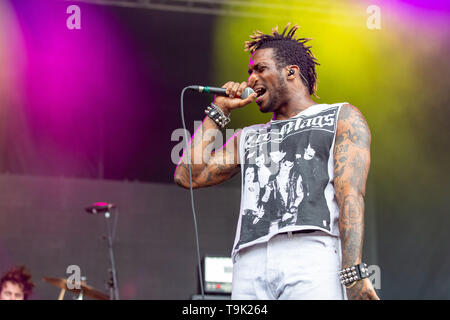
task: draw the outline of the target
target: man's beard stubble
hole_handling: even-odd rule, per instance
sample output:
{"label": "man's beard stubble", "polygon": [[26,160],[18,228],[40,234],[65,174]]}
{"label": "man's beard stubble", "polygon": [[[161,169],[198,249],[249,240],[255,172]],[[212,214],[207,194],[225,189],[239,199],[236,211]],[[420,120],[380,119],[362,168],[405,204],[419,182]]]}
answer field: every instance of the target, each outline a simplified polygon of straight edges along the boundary
{"label": "man's beard stubble", "polygon": [[269,99],[266,106],[265,108],[259,110],[263,113],[275,112],[283,103],[283,97],[286,97],[288,91],[287,89],[287,85],[286,81],[282,75],[281,71],[278,77],[278,81],[280,85],[280,86],[276,88],[276,92],[275,90],[271,90],[269,93]]}

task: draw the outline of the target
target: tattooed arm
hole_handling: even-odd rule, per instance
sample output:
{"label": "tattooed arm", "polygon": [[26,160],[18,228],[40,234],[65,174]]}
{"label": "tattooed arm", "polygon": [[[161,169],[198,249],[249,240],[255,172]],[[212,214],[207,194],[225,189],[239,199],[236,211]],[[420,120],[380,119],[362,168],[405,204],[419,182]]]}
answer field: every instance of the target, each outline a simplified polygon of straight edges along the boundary
{"label": "tattooed arm", "polygon": [[[192,177],[192,187],[196,188],[214,185],[229,179],[240,171],[239,158],[239,144],[240,132],[234,134],[224,146],[218,150],[212,151],[212,147],[216,139],[222,134],[216,123],[207,116],[200,127],[194,135],[189,145],[189,153],[185,150],[176,169],[174,179],[177,184],[185,188],[190,188],[189,171],[189,162],[191,167]],[[215,97],[215,103],[224,113],[229,114],[231,110],[243,107],[251,102],[256,98],[256,94],[251,95],[245,100],[238,98],[247,86],[246,82],[239,83],[229,82],[222,86],[227,89],[228,97]]]}
{"label": "tattooed arm", "polygon": [[191,159],[192,184],[193,188],[203,187],[218,184],[232,177],[241,170],[238,161],[238,152],[240,132],[236,133],[220,150],[210,152],[209,148],[214,145],[214,141],[222,134],[215,122],[208,117],[205,117],[204,121],[195,133],[190,143],[190,157],[188,156],[188,152],[184,151],[183,155],[175,171],[175,182],[186,189],[190,187],[188,162],[189,164],[189,157]]}
{"label": "tattooed arm", "polygon": [[[369,128],[364,118],[358,109],[348,104],[341,107],[339,115],[334,152],[334,185],[340,212],[339,221],[339,227],[342,246],[342,268],[346,268],[361,263],[362,255],[364,227],[364,200],[366,185],[366,181],[370,164],[370,146],[371,138]],[[349,299],[378,299],[378,298],[370,280],[367,278],[357,282],[352,288],[347,289],[347,295]]]}

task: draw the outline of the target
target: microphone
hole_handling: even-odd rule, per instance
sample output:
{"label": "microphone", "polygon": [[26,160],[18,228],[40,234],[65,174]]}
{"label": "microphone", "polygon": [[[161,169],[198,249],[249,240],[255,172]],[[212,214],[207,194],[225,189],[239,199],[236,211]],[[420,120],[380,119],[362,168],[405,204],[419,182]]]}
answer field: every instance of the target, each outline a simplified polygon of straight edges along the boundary
{"label": "microphone", "polygon": [[[228,96],[226,93],[226,89],[224,88],[213,87],[205,86],[200,86],[197,85],[193,86],[189,86],[188,88],[195,91],[202,93],[211,93],[223,96]],[[241,99],[245,99],[249,97],[250,95],[254,93],[253,89],[249,87],[246,87],[240,97]]]}
{"label": "microphone", "polygon": [[94,214],[104,213],[110,211],[111,209],[116,207],[116,205],[111,203],[101,202],[96,202],[90,206],[86,208],[85,209],[87,213]]}

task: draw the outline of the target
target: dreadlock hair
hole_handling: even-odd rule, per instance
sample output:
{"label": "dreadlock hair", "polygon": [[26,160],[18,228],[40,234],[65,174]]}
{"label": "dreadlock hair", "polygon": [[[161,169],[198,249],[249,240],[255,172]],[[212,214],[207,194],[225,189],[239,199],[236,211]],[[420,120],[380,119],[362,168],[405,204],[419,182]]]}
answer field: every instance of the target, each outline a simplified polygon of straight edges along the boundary
{"label": "dreadlock hair", "polygon": [[296,32],[300,27],[296,24],[288,31],[290,23],[288,23],[281,34],[278,33],[278,26],[272,29],[272,34],[265,34],[260,31],[255,31],[250,37],[252,40],[245,42],[245,51],[252,53],[259,49],[274,48],[273,52],[278,68],[282,68],[288,65],[297,65],[300,69],[300,75],[305,86],[308,88],[309,94],[319,98],[316,94],[317,88],[317,76],[315,66],[319,64],[310,49],[312,47],[305,44],[311,39],[309,38],[301,38],[297,39],[294,37]]}
{"label": "dreadlock hair", "polygon": [[8,281],[19,285],[22,289],[24,294],[24,298],[26,301],[32,292],[34,285],[31,279],[31,273],[27,270],[25,266],[15,266],[5,274],[0,280],[0,291],[3,290],[4,284]]}

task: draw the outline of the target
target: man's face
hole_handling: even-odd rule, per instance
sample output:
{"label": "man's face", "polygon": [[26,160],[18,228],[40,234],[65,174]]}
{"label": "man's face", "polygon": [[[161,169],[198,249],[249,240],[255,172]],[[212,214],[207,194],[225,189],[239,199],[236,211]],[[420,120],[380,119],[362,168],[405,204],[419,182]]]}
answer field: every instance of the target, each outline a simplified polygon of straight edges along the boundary
{"label": "man's face", "polygon": [[283,77],[282,70],[279,70],[273,57],[273,48],[269,48],[265,49],[260,49],[255,51],[251,56],[248,70],[249,74],[248,85],[252,88],[259,94],[255,102],[259,105],[260,111],[264,113],[276,111],[283,102],[284,97],[287,95],[287,86],[286,79]]}
{"label": "man's face", "polygon": [[10,282],[12,281],[8,281],[6,282],[5,282],[2,289],[1,288],[0,296],[0,300],[24,300],[24,294],[22,289],[20,285],[16,283]]}
{"label": "man's face", "polygon": [[253,167],[249,167],[246,172],[245,177],[246,183],[252,183],[254,180],[254,169]]}
{"label": "man's face", "polygon": [[309,144],[307,148],[305,148],[305,150],[304,159],[307,160],[311,160],[315,155],[315,151]]}
{"label": "man's face", "polygon": [[273,162],[277,164],[283,159],[286,154],[286,152],[280,151],[275,151],[270,153],[270,157],[272,161]]}

